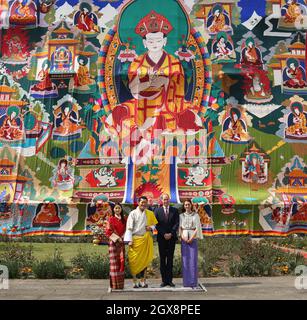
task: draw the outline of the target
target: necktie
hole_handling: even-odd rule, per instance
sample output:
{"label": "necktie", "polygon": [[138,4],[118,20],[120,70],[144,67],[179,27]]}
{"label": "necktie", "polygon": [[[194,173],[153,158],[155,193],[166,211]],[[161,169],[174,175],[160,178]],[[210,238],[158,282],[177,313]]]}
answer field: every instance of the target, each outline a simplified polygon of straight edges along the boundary
{"label": "necktie", "polygon": [[165,221],[168,221],[169,212],[169,208],[167,206],[165,209]]}

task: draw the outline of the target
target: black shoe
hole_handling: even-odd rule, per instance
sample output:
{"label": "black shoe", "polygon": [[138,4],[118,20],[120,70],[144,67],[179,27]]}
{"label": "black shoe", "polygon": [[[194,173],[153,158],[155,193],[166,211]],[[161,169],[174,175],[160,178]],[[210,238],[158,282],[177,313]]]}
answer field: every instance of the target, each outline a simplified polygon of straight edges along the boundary
{"label": "black shoe", "polygon": [[133,287],[134,288],[139,288],[139,285],[138,284],[134,284]]}
{"label": "black shoe", "polygon": [[168,285],[166,283],[162,282],[160,285],[161,288],[166,287]]}
{"label": "black shoe", "polygon": [[175,287],[175,284],[172,282],[171,282],[167,284],[171,287]]}
{"label": "black shoe", "polygon": [[148,284],[144,283],[146,284],[142,285],[140,283],[139,287],[142,288],[148,288]]}

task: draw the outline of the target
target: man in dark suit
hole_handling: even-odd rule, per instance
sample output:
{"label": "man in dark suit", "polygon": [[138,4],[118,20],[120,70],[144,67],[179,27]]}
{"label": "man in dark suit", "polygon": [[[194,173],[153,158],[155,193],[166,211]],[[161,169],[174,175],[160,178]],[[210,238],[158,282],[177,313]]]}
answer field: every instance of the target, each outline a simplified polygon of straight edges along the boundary
{"label": "man in dark suit", "polygon": [[174,207],[170,206],[170,199],[168,194],[162,194],[162,202],[163,206],[160,207],[155,210],[155,215],[158,221],[156,228],[158,232],[157,237],[160,259],[160,270],[162,278],[162,282],[160,287],[164,287],[168,285],[172,287],[176,286],[172,283],[173,277],[173,261],[175,246],[177,239],[177,233],[179,226],[179,215],[178,210]]}

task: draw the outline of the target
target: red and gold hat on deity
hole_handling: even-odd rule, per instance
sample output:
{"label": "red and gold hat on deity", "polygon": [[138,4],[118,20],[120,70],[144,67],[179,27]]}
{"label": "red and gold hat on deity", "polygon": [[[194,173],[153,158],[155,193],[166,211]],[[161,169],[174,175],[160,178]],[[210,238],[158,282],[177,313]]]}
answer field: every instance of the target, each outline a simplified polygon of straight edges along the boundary
{"label": "red and gold hat on deity", "polygon": [[161,32],[165,35],[167,35],[173,28],[171,24],[167,18],[163,16],[152,10],[149,14],[142,18],[135,28],[135,32],[142,37],[146,36],[149,33]]}

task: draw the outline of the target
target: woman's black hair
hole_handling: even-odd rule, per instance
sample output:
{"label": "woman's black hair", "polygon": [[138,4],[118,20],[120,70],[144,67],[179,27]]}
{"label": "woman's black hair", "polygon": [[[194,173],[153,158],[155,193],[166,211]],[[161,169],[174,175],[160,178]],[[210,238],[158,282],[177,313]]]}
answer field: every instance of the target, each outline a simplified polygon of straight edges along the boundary
{"label": "woman's black hair", "polygon": [[68,161],[65,159],[61,159],[58,164],[59,166],[63,163],[65,163],[66,166],[68,166]]}
{"label": "woman's black hair", "polygon": [[141,200],[145,200],[148,201],[148,198],[145,196],[140,196],[138,200],[139,203]]}
{"label": "woman's black hair", "polygon": [[112,216],[115,216],[115,212],[114,210],[115,206],[120,206],[121,210],[120,216],[121,214],[121,220],[124,221],[124,212],[122,204],[119,202],[117,202],[112,208]]}

